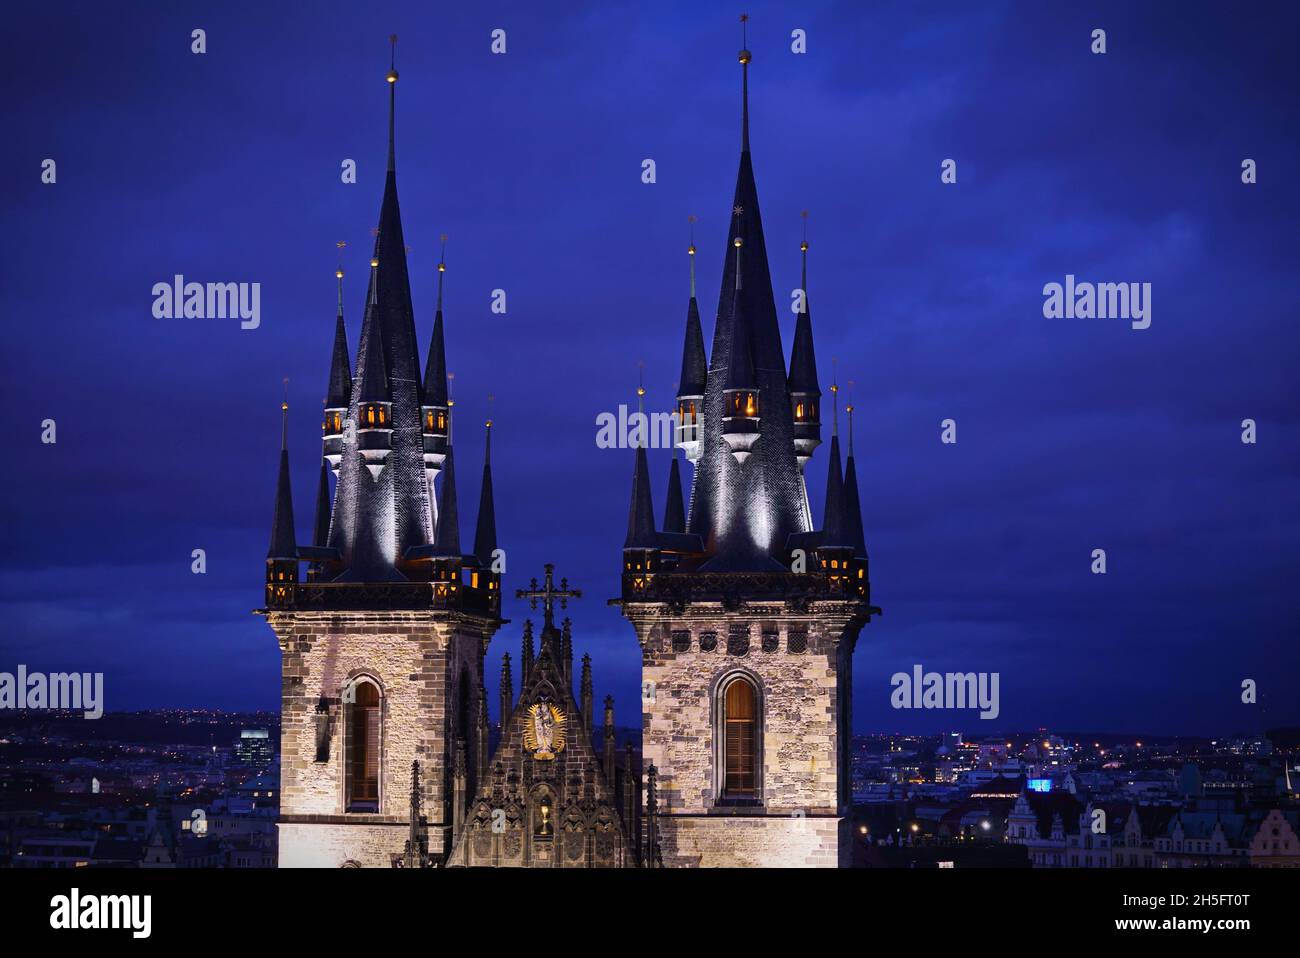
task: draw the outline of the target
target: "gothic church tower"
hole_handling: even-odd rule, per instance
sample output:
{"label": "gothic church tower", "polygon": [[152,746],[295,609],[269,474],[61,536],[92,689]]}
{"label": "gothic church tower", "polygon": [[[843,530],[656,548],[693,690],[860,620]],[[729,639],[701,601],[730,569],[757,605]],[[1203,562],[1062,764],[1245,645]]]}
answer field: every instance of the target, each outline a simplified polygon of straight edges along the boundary
{"label": "gothic church tower", "polygon": [[485,465],[474,554],[461,551],[442,313],[442,266],[440,262],[438,304],[425,370],[421,375],[395,174],[394,123],[396,69],[387,75],[390,90],[388,164],[355,365],[352,373],[343,318],[342,272],[323,427],[324,441],[312,545],[296,545],[285,428],[268,565],[264,615],[281,645],[282,663],[280,866],[391,866],[396,863],[441,863],[450,850],[454,794],[473,794],[486,759],[488,730],[483,665],[488,642],[501,624],[490,469]]}
{"label": "gothic church tower", "polygon": [[807,301],[806,241],[803,306],[795,325],[790,367],[785,362],[769,270],[749,142],[747,75],[751,54],[742,49],[742,120],[741,151],[711,353],[706,359],[693,276],[678,401],[677,444],[695,469],[686,513],[677,461],[672,462],[663,529],[656,529],[645,447],[636,450],[619,604],[635,628],[643,655],[643,762],[658,784],[653,813],[653,847],[643,858],[667,866],[835,866],[848,864],[849,753],[852,655],[861,627],[880,611],[870,604],[868,567],[851,445],[845,476],[836,428],[831,436],[823,522],[814,529],[803,473],[821,439],[821,404]]}

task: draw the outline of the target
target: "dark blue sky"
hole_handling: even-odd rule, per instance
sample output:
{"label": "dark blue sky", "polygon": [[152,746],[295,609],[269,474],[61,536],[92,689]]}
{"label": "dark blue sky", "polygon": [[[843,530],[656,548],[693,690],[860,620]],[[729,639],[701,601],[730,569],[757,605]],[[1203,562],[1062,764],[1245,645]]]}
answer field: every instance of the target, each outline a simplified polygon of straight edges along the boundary
{"label": "dark blue sky", "polygon": [[[446,303],[448,364],[455,374],[464,536],[472,535],[487,394],[494,393],[497,516],[512,591],[552,560],[587,597],[572,605],[577,652],[592,651],[598,694],[615,694],[621,724],[634,724],[640,661],[632,630],[604,600],[617,594],[632,453],[595,447],[595,416],[632,401],[641,359],[651,402],[667,409],[678,372],[687,294],[687,214],[696,214],[702,310],[709,342],[740,138],[737,10],[696,4],[412,4],[374,4],[34,4],[5,13],[0,294],[5,447],[0,668],[103,670],[108,709],[163,706],[277,707],[280,654],[259,607],[275,475],[281,378],[289,377],[298,534],[308,537],[334,311],[335,240],[346,240],[348,339],[355,350],[368,248],[383,184],[388,33],[398,42],[398,177],[422,351],[431,328],[438,233],[450,233]],[[809,209],[810,291],[820,373],[856,380],[858,461],[875,600],[886,613],[864,630],[855,660],[856,728],[922,730],[1016,726],[1213,733],[1300,722],[1296,581],[1300,573],[1297,252],[1297,11],[1290,4],[887,4],[751,4],[752,147],[778,305],[798,283],[799,210]],[[889,675],[912,667],[1001,672],[999,721],[889,708]],[[1070,273],[1083,280],[1151,282],[1153,324],[1042,318],[1042,287]],[[178,272],[193,280],[260,282],[263,322],[153,319],[151,287]],[[525,605],[511,601],[489,659],[516,652]],[[669,457],[651,454],[660,516]],[[1241,679],[1258,679],[1262,705],[1240,704]],[[958,445],[939,444],[939,421],[957,419]],[[1090,551],[1107,549],[1109,574],[1090,575]],[[1093,27],[1108,30],[1108,54],[1088,52]],[[958,185],[940,185],[939,163],[957,159]],[[1244,417],[1259,421],[1258,445],[1239,442]],[[1258,161],[1258,185],[1239,182],[1244,157]],[[190,54],[192,28],[207,30],[208,53]],[[190,574],[192,549],[207,550],[208,574]],[[488,52],[495,27],[507,30],[508,54]],[[507,290],[508,314],[490,313],[492,289]],[[358,184],[339,182],[344,158],[358,161]],[[790,52],[792,29],[807,30],[808,54]],[[44,158],[57,160],[57,185],[39,182]],[[44,418],[57,420],[57,445],[40,444]],[[656,160],[658,183],[641,183],[642,159]],[[818,516],[825,452],[813,461]],[[794,316],[781,313],[787,354]]]}

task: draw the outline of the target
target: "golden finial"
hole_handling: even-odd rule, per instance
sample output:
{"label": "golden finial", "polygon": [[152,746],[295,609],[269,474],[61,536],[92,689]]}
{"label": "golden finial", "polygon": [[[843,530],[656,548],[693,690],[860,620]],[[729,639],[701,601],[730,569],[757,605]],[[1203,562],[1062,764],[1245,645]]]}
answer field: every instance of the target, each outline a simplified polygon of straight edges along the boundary
{"label": "golden finial", "polygon": [[746,65],[751,61],[752,57],[750,52],[747,48],[747,22],[749,18],[748,14],[742,13],[739,18],[742,25],[742,49],[739,55],[739,62]]}
{"label": "golden finial", "polygon": [[638,386],[636,391],[639,398],[645,395],[646,391],[643,385],[643,379],[644,361],[640,360],[638,362]]}
{"label": "golden finial", "polygon": [[493,420],[491,417],[491,410],[495,397],[493,394],[489,394],[488,398],[489,410],[489,416],[486,421],[486,426],[489,430],[493,425]]}
{"label": "golden finial", "polygon": [[688,222],[690,225],[690,244],[688,247],[688,255],[693,256],[696,254],[696,249],[694,243],[694,224],[697,220],[697,216],[693,215],[688,215]]}
{"label": "golden finial", "polygon": [[848,380],[847,385],[849,393],[849,401],[846,407],[846,411],[850,417],[850,421],[854,410],[853,399],[853,394],[854,380]]}
{"label": "golden finial", "polygon": [[395,68],[395,46],[398,38],[395,33],[390,36],[391,51],[390,70],[386,76],[386,80],[391,84],[396,83],[398,79],[399,75]]}
{"label": "golden finial", "polygon": [[455,376],[454,372],[447,372],[448,388],[448,408],[454,406],[454,400],[451,396],[452,387],[454,383]]}
{"label": "golden finial", "polygon": [[370,264],[372,268],[377,268],[379,264],[379,261],[377,257],[372,257]]}
{"label": "golden finial", "polygon": [[801,251],[806,253],[809,249],[809,245],[806,239],[806,229],[808,213],[808,210],[804,209],[800,214],[803,221],[802,230],[803,230],[801,243],[800,247]]}
{"label": "golden finial", "polygon": [[440,260],[437,265],[437,269],[440,273],[445,272],[445,247],[448,237],[447,233],[442,233],[440,236],[441,249],[440,256]]}
{"label": "golden finial", "polygon": [[339,252],[339,264],[336,269],[336,278],[342,279],[344,272],[341,263],[342,250],[346,248],[347,244],[346,241],[341,240],[336,242],[336,247]]}
{"label": "golden finial", "polygon": [[282,411],[287,412],[288,409],[287,394],[289,380],[286,376],[283,380],[283,387],[284,393],[282,401]]}

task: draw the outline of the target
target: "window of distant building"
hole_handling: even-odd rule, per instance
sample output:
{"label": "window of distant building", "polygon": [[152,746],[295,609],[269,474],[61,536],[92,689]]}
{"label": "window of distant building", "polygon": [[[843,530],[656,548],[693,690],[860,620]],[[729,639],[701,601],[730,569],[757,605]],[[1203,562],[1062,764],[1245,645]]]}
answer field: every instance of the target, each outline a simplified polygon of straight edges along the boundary
{"label": "window of distant building", "polygon": [[345,696],[345,714],[346,720],[345,739],[346,809],[351,812],[377,812],[379,808],[380,761],[382,742],[382,699],[379,687],[373,680],[363,676],[355,680]]}

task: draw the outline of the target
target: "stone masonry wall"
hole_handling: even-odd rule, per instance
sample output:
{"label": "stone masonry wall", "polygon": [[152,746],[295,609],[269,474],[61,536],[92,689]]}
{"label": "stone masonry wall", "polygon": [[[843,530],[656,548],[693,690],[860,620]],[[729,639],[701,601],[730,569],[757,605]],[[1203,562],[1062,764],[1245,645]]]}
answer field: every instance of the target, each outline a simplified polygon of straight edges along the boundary
{"label": "stone masonry wall", "polygon": [[[839,640],[844,624],[812,614],[792,614],[787,611],[731,613],[694,603],[685,614],[658,619],[643,641],[643,745],[646,764],[653,762],[658,771],[658,802],[665,865],[741,866],[754,865],[837,865],[839,856],[841,735],[848,718],[840,714]],[[714,733],[719,683],[736,670],[747,674],[760,688],[761,807],[754,810],[714,809],[721,784]]]}
{"label": "stone masonry wall", "polygon": [[[486,637],[483,623],[452,615],[421,612],[282,612],[267,615],[282,648],[282,689],[280,865],[341,865],[350,859],[364,865],[389,866],[389,853],[401,853],[407,836],[410,807],[411,762],[418,759],[421,770],[421,811],[429,826],[429,851],[434,854],[446,853],[451,811],[451,723],[458,712],[459,677],[463,668],[469,674],[471,736],[478,735],[474,721]],[[382,730],[379,814],[346,813],[343,766],[344,739],[342,690],[361,673],[376,679],[382,690]],[[317,709],[323,695],[329,707],[329,761],[317,762]],[[472,739],[467,759],[473,762]]]}

